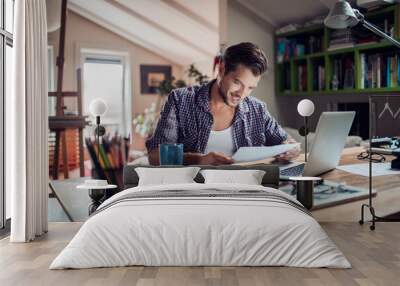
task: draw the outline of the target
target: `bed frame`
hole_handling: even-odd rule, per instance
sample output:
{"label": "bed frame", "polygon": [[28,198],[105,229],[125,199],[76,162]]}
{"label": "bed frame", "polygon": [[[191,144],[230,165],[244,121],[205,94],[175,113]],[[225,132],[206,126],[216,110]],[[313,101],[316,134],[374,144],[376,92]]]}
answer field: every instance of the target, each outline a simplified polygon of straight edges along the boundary
{"label": "bed frame", "polygon": [[[204,170],[205,169],[233,170],[253,169],[266,171],[262,181],[262,185],[267,187],[278,188],[279,184],[279,168],[278,166],[263,164],[256,164],[252,165],[248,165],[244,166],[238,165],[223,165],[219,166],[201,165],[194,165]],[[123,181],[124,189],[135,187],[138,185],[139,178],[135,170],[136,167],[159,168],[178,168],[182,166],[160,166],[138,165],[125,165],[123,172]],[[200,173],[193,179],[198,183],[204,183],[204,179]]]}

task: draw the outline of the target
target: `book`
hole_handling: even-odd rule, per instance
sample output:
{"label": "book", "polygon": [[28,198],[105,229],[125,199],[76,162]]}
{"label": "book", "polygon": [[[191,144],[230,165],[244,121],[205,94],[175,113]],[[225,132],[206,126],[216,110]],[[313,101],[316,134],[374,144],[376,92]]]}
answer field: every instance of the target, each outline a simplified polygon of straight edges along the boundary
{"label": "book", "polygon": [[391,86],[389,87],[397,87],[397,55],[391,57]]}
{"label": "book", "polygon": [[392,73],[391,67],[392,69],[391,64],[391,57],[388,56],[387,58],[386,73],[386,85],[387,87],[391,87],[391,71]]}
{"label": "book", "polygon": [[381,55],[377,55],[377,74],[376,72],[377,76],[377,88],[381,88]]}
{"label": "book", "polygon": [[302,78],[303,68],[302,66],[298,66],[298,89],[300,92],[303,91],[302,84]]}
{"label": "book", "polygon": [[362,53],[360,55],[360,67],[361,71],[360,82],[360,88],[363,89],[365,88],[365,76],[366,62],[365,55],[366,54]]}
{"label": "book", "polygon": [[400,64],[399,60],[400,62],[400,58],[398,55],[397,57],[397,86],[400,86]]}
{"label": "book", "polygon": [[318,66],[318,90],[324,90],[325,88],[325,69],[322,65]]}

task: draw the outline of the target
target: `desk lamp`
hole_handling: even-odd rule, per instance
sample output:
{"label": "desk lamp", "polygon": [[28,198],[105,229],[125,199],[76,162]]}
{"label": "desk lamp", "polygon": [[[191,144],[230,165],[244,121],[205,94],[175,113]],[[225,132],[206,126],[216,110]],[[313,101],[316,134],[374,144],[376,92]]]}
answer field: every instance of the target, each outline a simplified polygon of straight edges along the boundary
{"label": "desk lamp", "polygon": [[314,112],[315,108],[314,104],[311,100],[307,99],[302,99],[298,104],[297,109],[299,114],[304,117],[304,126],[300,128],[299,133],[300,135],[304,136],[305,140],[305,162],[307,162],[307,148],[308,150],[307,136],[309,132],[308,125],[308,119]]}
{"label": "desk lamp", "polygon": [[97,153],[99,159],[99,137],[104,135],[105,133],[105,128],[101,125],[100,124],[100,117],[104,115],[106,112],[108,107],[105,101],[99,98],[95,98],[97,99],[92,100],[89,105],[89,110],[92,115],[96,118],[96,125],[95,134],[98,152]]}
{"label": "desk lamp", "polygon": [[344,0],[338,0],[331,9],[328,15],[324,21],[324,25],[332,29],[340,29],[351,28],[355,26],[361,22],[362,26],[374,33],[386,39],[392,43],[396,46],[400,48],[400,42],[399,42],[381,30],[377,27],[365,20],[364,15],[357,10],[352,8],[348,2]]}
{"label": "desk lamp", "polygon": [[[332,29],[340,29],[351,28],[360,23],[364,27],[374,33],[386,39],[400,49],[400,42],[388,35],[372,24],[365,20],[364,15],[356,9],[353,9],[349,3],[343,0],[339,0],[334,4],[324,21],[324,25]],[[369,204],[362,204],[360,225],[364,223],[364,207],[369,208],[372,218],[372,224],[369,229],[374,230],[376,221],[400,221],[397,219],[388,219],[376,216],[374,207],[372,205],[372,149],[372,124],[370,124],[369,154]],[[372,122],[371,116],[372,112],[372,96],[369,97],[370,113],[370,122]]]}

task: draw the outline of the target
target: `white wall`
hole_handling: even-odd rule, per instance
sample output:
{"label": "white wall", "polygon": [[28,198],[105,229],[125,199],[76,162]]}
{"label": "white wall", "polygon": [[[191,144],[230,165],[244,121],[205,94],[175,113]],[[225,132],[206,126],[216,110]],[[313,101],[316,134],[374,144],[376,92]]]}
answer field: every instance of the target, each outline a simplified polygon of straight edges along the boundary
{"label": "white wall", "polygon": [[[214,60],[215,59],[210,57],[209,59],[196,62],[193,63],[196,68],[203,74],[208,76],[210,78],[208,79],[213,79],[213,75],[212,71]],[[193,79],[189,79],[187,75],[187,71],[189,68],[189,66],[186,66],[184,70],[184,76],[181,78],[184,79],[187,83],[189,85],[196,85],[199,83],[195,83]]]}
{"label": "white wall", "polygon": [[274,63],[274,32],[272,27],[267,23],[256,18],[256,16],[234,0],[228,0],[227,11],[227,42],[228,46],[242,42],[252,42],[258,45],[265,53],[268,59],[269,65],[269,71],[262,78],[252,95],[267,103],[269,112],[276,118],[278,118],[275,94]]}
{"label": "white wall", "polygon": [[[63,90],[68,91],[72,91],[76,90],[76,70],[81,64],[81,56],[80,51],[83,49],[90,49],[111,51],[125,53],[129,54],[130,63],[132,90],[132,116],[142,112],[146,108],[150,106],[157,99],[156,95],[142,95],[140,89],[140,64],[172,65],[172,75],[180,79],[182,75],[182,66],[177,65],[157,55],[143,47],[133,43],[81,16],[69,10],[68,9],[67,18],[65,52]],[[59,30],[48,34],[48,43],[54,47],[54,54],[58,55],[58,50]],[[76,109],[73,101],[64,100],[68,110],[72,110]]]}

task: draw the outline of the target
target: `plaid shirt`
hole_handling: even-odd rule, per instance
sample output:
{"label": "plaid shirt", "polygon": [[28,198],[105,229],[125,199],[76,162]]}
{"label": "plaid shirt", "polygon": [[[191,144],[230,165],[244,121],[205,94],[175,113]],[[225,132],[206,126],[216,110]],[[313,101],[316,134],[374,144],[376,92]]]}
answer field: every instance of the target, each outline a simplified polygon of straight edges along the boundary
{"label": "plaid shirt", "polygon": [[[176,89],[171,92],[165,105],[162,112],[154,134],[145,144],[149,152],[163,143],[183,143],[184,147],[184,152],[204,153],[206,148],[213,123],[213,116],[210,109],[210,92],[213,81],[203,85]],[[247,96],[237,107],[233,121],[233,133],[234,153],[239,147],[246,146],[268,146],[280,144],[288,138],[287,134],[267,111],[265,103],[253,97]]]}

